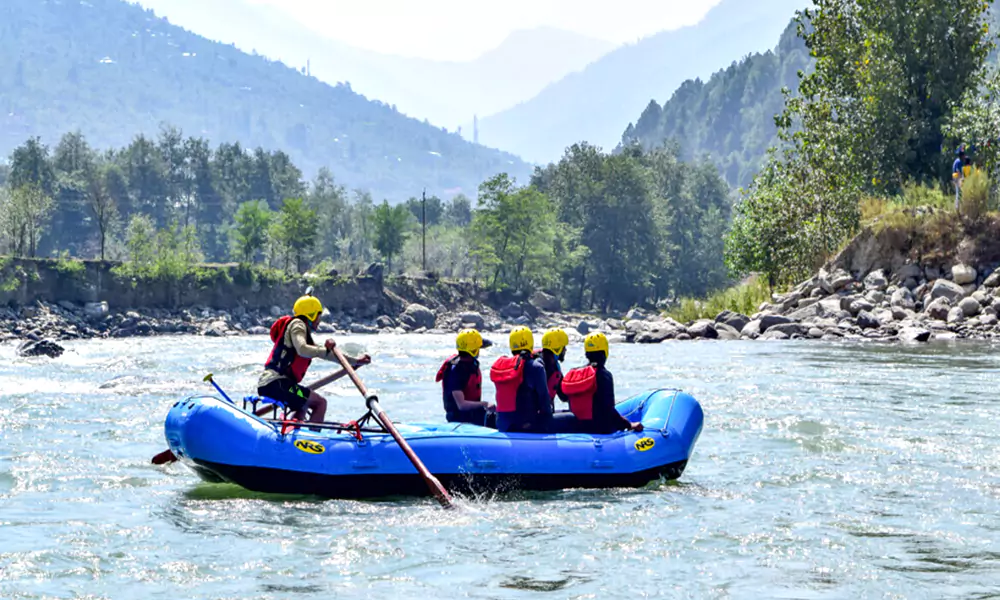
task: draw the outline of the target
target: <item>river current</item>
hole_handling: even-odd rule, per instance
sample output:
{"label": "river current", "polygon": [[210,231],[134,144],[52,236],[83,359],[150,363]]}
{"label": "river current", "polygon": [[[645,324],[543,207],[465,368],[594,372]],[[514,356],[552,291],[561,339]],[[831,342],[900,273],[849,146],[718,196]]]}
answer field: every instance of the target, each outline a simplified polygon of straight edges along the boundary
{"label": "river current", "polygon": [[[169,338],[70,342],[60,359],[14,359],[13,346],[0,347],[0,598],[216,599],[447,598],[1000,598],[1000,352],[993,345],[966,343],[913,346],[804,342],[670,342],[655,346],[613,346],[610,363],[620,397],[655,387],[682,387],[701,401],[706,415],[704,430],[682,479],[637,490],[581,490],[461,499],[462,511],[443,512],[429,499],[343,501],[258,495],[233,486],[202,483],[180,463],[156,468],[149,459],[164,448],[163,419],[171,403],[184,396],[210,391],[200,379],[209,371],[232,396],[249,392],[270,343],[264,338]],[[400,421],[441,420],[440,392],[432,380],[453,339],[433,336],[361,336],[341,339],[363,344],[376,361],[358,373],[378,393],[388,414]],[[326,388],[331,418],[356,418],[364,411],[358,392],[345,380]],[[333,369],[324,363],[314,363],[311,380]],[[570,364],[583,358],[579,345],[570,348]],[[495,348],[483,352],[487,364],[498,354]]]}

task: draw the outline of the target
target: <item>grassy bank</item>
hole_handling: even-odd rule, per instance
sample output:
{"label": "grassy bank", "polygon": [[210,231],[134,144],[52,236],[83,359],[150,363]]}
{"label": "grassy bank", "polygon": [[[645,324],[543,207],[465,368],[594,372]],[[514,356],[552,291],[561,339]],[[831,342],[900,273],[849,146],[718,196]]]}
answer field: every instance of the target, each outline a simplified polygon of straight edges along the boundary
{"label": "grassy bank", "polygon": [[674,308],[668,311],[667,315],[681,323],[685,323],[706,318],[713,319],[720,313],[726,310],[748,315],[756,313],[760,304],[770,300],[770,292],[766,280],[759,276],[753,276],[739,284],[718,292],[704,299],[682,298]]}

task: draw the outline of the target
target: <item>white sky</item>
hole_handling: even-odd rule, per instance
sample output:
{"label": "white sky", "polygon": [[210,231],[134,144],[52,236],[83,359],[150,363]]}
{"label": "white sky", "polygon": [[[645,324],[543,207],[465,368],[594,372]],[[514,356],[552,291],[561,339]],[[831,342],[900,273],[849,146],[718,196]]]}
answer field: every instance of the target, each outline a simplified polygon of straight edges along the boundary
{"label": "white sky", "polygon": [[470,60],[495,47],[512,31],[542,26],[556,27],[621,44],[661,31],[697,23],[718,0],[539,0],[249,0],[257,4],[267,4],[282,9],[305,25],[327,36],[357,47],[393,54],[441,60]]}

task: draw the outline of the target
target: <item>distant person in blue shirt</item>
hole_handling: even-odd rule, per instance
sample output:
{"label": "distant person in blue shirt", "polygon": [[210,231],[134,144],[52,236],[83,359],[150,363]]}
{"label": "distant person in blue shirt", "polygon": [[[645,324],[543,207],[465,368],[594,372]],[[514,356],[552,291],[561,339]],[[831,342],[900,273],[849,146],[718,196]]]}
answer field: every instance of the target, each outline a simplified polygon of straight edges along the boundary
{"label": "distant person in blue shirt", "polygon": [[955,209],[958,213],[960,200],[962,184],[964,180],[964,174],[963,169],[965,162],[965,155],[964,146],[960,146],[958,150],[958,155],[953,164],[952,177],[955,189]]}

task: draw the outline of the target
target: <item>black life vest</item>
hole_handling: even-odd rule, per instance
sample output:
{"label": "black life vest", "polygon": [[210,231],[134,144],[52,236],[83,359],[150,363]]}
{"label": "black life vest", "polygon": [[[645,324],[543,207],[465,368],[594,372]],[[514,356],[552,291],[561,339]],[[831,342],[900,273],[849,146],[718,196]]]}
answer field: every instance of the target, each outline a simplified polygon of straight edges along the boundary
{"label": "black life vest", "polygon": [[[481,397],[482,377],[480,369],[478,367],[478,361],[472,360],[475,364],[476,368],[463,389],[463,394],[466,401],[480,401]],[[436,375],[435,382],[441,382],[444,387],[444,380],[446,375],[451,368],[457,366],[461,359],[460,355],[456,354],[449,357],[442,365]]]}
{"label": "black life vest", "polygon": [[597,389],[596,369],[594,365],[589,365],[573,369],[568,372],[562,380],[561,389],[569,398],[570,409],[578,420],[591,421],[594,415],[594,399]]}
{"label": "black life vest", "polygon": [[314,344],[305,316],[294,317],[286,315],[277,319],[270,328],[270,336],[274,345],[265,365],[265,368],[273,370],[284,376],[292,379],[297,383],[302,381],[311,363],[311,359],[298,355],[294,347],[285,345],[284,340],[286,331],[292,320],[298,318],[307,324],[307,343]]}

